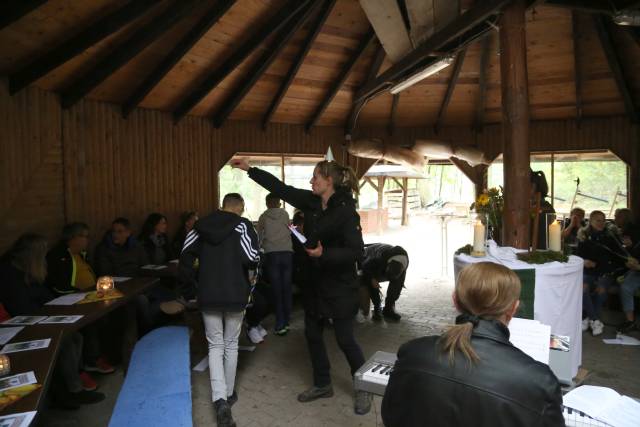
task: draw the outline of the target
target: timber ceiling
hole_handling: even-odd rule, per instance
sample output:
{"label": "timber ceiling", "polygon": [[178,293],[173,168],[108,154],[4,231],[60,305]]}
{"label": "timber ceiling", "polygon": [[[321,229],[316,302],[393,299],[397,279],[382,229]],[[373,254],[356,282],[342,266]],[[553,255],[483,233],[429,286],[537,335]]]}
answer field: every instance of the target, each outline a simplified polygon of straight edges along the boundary
{"label": "timber ceiling", "polygon": [[[59,93],[62,106],[69,107],[83,97],[122,105],[125,116],[135,106],[172,112],[176,121],[188,114],[210,117],[219,126],[227,119],[317,125],[346,126],[356,93],[363,88],[380,49],[384,53],[358,0],[216,0],[90,0],[8,0],[0,8],[0,74],[8,77],[11,92],[30,84]],[[614,25],[609,15],[565,7],[572,4],[595,4],[605,10],[610,1],[575,2],[550,0],[548,6],[539,1],[527,11],[526,24],[529,97],[532,119],[539,120],[597,116],[626,115],[635,119],[640,95],[640,28]],[[498,34],[492,28],[463,47],[464,56],[458,53],[458,66],[453,65],[400,93],[395,102],[387,89],[366,102],[358,117],[357,125],[387,125],[394,116],[393,126],[459,125],[476,127],[501,121],[501,103]],[[468,13],[480,3],[501,3],[491,0],[461,2]],[[393,64],[385,57],[379,75]],[[442,108],[448,90],[450,102]],[[499,24],[499,13],[490,19]],[[292,67],[300,57],[299,69]],[[283,84],[289,74],[291,85]]]}

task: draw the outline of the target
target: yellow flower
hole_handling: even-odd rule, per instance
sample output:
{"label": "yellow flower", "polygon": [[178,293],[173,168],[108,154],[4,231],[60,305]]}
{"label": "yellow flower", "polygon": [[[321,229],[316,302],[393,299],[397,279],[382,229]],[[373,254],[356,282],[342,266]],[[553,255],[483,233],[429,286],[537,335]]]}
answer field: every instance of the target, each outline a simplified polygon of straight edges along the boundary
{"label": "yellow flower", "polygon": [[486,206],[489,202],[489,196],[486,194],[482,194],[478,197],[477,202],[477,204],[482,206]]}

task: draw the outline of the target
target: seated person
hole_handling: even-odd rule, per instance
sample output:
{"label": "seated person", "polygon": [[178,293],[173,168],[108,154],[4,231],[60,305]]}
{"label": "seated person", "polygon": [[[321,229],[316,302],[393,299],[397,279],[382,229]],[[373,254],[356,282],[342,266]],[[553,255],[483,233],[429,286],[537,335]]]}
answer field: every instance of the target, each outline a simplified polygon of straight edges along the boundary
{"label": "seated person", "polygon": [[[398,321],[402,318],[395,310],[395,304],[399,297],[405,281],[406,273],[409,261],[407,252],[401,246],[392,246],[387,244],[378,243],[365,246],[365,250],[364,259],[362,267],[362,281],[364,286],[369,288],[370,297],[374,307],[373,320],[382,320],[383,315],[387,320]],[[379,283],[389,281],[384,307],[381,311],[381,296]]]}
{"label": "seated person", "polygon": [[176,234],[172,243],[172,256],[179,257],[186,238],[187,234],[192,230],[195,223],[199,219],[198,212],[192,211],[190,212],[184,212],[180,217],[181,221],[181,225],[179,229]]}
{"label": "seated person", "polygon": [[159,213],[152,213],[147,218],[142,226],[142,230],[139,236],[139,240],[147,253],[147,256],[151,264],[158,265],[162,265],[168,263],[172,258],[172,253],[167,234],[168,223],[166,217]]}
{"label": "seated person", "polygon": [[570,214],[570,218],[566,219],[565,220],[564,228],[562,234],[565,244],[576,247],[578,243],[577,238],[577,234],[579,229],[586,226],[585,215],[585,210],[579,207],[576,207],[571,210]]}
{"label": "seated person", "polygon": [[625,275],[620,288],[620,297],[621,303],[626,319],[619,329],[623,333],[640,330],[640,324],[637,323],[635,317],[635,307],[634,300],[636,292],[640,289],[640,245],[635,245],[630,251],[631,256],[626,263],[626,267],[630,269]]}
{"label": "seated person", "polygon": [[509,342],[508,324],[518,309],[521,284],[516,273],[503,266],[487,262],[481,262],[469,266],[460,272],[452,300],[460,314],[456,319],[456,324],[440,336],[429,336],[410,341],[399,348],[397,361],[391,374],[382,403],[382,418],[386,427],[459,426],[523,427],[530,426],[564,426],[561,389],[557,379],[548,366],[531,358]]}
{"label": "seated person", "polygon": [[[44,285],[47,269],[46,264],[47,242],[44,237],[34,234],[24,234],[15,242],[13,246],[0,260],[0,300],[7,311],[12,316],[27,315],[35,315],[45,303],[54,298],[53,293]],[[102,393],[94,392],[97,386],[94,380],[87,374],[81,371],[83,340],[82,334],[74,332],[65,334],[60,347],[59,354],[56,364],[53,383],[54,397],[59,405],[65,408],[73,409],[82,404],[90,404],[102,401],[105,397]]]}
{"label": "seated person", "polygon": [[140,267],[149,263],[148,257],[144,249],[136,240],[132,231],[130,221],[125,218],[116,218],[112,223],[111,228],[105,235],[101,243],[96,247],[95,254],[95,271],[98,276],[108,275],[115,276],[136,277],[140,275]]}
{"label": "seated person", "polygon": [[594,336],[602,334],[604,326],[600,319],[601,310],[606,301],[608,288],[615,284],[616,277],[624,271],[627,257],[617,236],[615,226],[611,224],[607,224],[604,213],[596,210],[591,212],[589,219],[589,225],[580,229],[577,236],[578,244],[576,254],[584,259],[583,290],[583,316],[582,327],[583,331],[591,330]]}
{"label": "seated person", "polygon": [[640,242],[640,230],[636,225],[634,221],[633,215],[631,210],[627,208],[620,208],[615,210],[614,218],[614,222],[617,227],[623,243],[625,247],[632,248]]}
{"label": "seated person", "polygon": [[[89,228],[87,224],[79,222],[75,222],[66,225],[63,229],[61,241],[47,254],[47,285],[57,294],[66,294],[81,291],[95,290],[96,282],[96,277],[91,267],[87,261],[87,251],[89,240]],[[84,354],[85,370],[89,372],[96,372],[107,374],[115,372],[113,366],[101,355],[100,344],[101,326],[105,326],[103,321],[83,328],[82,332],[84,339]]]}

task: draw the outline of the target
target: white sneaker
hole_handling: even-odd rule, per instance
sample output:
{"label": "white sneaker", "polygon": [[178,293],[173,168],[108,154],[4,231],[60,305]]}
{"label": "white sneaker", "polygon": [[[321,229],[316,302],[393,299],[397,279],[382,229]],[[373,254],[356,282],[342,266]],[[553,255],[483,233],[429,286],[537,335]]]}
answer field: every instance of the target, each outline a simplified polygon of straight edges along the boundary
{"label": "white sneaker", "polygon": [[590,327],[592,331],[592,336],[597,336],[603,333],[603,329],[604,327],[603,323],[599,320],[592,320],[594,321],[590,321]]}
{"label": "white sneaker", "polygon": [[247,334],[250,340],[253,344],[258,344],[264,341],[263,337],[257,327],[253,327],[247,331]]}
{"label": "white sneaker", "polygon": [[360,310],[359,310],[356,316],[356,321],[359,323],[363,323],[367,321],[367,316],[366,318]]}
{"label": "white sneaker", "polygon": [[268,335],[268,333],[266,329],[260,324],[256,326],[256,327],[263,338]]}
{"label": "white sneaker", "polygon": [[585,332],[589,330],[590,324],[590,319],[587,317],[582,320],[582,331]]}

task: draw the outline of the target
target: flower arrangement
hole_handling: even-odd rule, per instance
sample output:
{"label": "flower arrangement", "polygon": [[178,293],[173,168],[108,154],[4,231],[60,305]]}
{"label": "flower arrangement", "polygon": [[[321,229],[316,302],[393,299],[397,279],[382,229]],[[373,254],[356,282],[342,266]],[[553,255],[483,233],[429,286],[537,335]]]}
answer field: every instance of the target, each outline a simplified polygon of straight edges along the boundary
{"label": "flower arrangement", "polygon": [[504,207],[503,186],[495,187],[483,191],[477,198],[475,202],[471,204],[470,209],[485,216],[487,224],[491,227],[494,240],[496,240],[497,235],[500,233],[502,225],[502,216]]}

